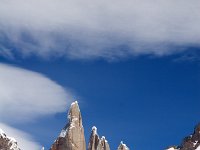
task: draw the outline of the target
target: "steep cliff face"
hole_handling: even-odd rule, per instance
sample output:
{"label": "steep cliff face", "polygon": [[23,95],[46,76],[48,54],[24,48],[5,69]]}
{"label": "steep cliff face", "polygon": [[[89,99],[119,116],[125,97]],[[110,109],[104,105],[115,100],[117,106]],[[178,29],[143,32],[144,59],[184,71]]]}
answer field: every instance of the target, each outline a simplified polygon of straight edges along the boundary
{"label": "steep cliff face", "polygon": [[84,129],[82,123],[82,119],[80,110],[77,102],[73,102],[75,103],[72,103],[68,113],[68,123],[62,130],[59,136],[54,143],[50,149],[51,150],[86,150],[86,147],[84,133]]}
{"label": "steep cliff face", "polygon": [[104,136],[102,136],[101,140],[100,138],[99,147],[98,146],[97,150],[110,150],[110,148],[108,142]]}
{"label": "steep cliff face", "polygon": [[91,133],[88,146],[88,150],[97,150],[98,146],[99,148],[99,144],[100,140],[99,137],[97,133],[97,128],[95,127],[92,128],[92,133]]}
{"label": "steep cliff face", "polygon": [[20,150],[20,148],[19,148],[17,143],[15,139],[10,137],[6,137],[8,136],[2,131],[4,130],[0,129],[0,150]]}
{"label": "steep cliff face", "polygon": [[95,127],[92,128],[92,133],[91,133],[89,142],[88,146],[88,150],[110,150],[110,148],[108,142],[104,136],[101,137],[103,138],[99,138],[99,136],[97,132],[97,128]]}

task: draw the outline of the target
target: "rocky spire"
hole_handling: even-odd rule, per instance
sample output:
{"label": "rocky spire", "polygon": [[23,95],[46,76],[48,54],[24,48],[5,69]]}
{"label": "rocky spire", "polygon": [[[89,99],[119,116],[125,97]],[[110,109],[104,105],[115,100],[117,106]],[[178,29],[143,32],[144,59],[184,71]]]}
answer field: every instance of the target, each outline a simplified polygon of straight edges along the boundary
{"label": "rocky spire", "polygon": [[110,148],[108,142],[104,136],[102,136],[102,138],[100,140],[99,145],[99,149],[96,150],[110,150]]}
{"label": "rocky spire", "polygon": [[20,150],[20,148],[19,148],[17,143],[15,139],[10,137],[6,137],[8,136],[2,131],[4,130],[0,129],[0,150]]}
{"label": "rocky spire", "polygon": [[97,149],[99,145],[100,140],[98,134],[97,133],[97,129],[94,125],[94,127],[92,127],[92,133],[91,133],[88,147],[88,150],[97,150]]}
{"label": "rocky spire", "polygon": [[108,143],[104,136],[103,135],[101,139],[100,139],[97,132],[97,128],[95,127],[92,128],[92,132],[91,134],[89,143],[88,148],[88,150],[110,150],[110,148]]}
{"label": "rocky spire", "polygon": [[86,150],[86,147],[84,133],[84,129],[82,124],[82,120],[81,113],[78,104],[78,102],[76,101],[72,103],[68,113],[68,123],[62,130],[59,137],[57,139],[52,146],[50,150]]}
{"label": "rocky spire", "polygon": [[129,150],[129,148],[125,145],[127,144],[125,144],[121,141],[120,145],[118,146],[118,150]]}

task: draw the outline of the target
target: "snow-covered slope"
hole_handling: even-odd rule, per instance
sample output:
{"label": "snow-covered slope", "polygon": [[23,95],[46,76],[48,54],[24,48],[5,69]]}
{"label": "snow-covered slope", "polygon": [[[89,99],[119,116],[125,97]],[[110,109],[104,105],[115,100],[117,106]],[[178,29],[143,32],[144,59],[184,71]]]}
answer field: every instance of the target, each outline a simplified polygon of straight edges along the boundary
{"label": "snow-covered slope", "polygon": [[1,128],[0,131],[0,150],[20,150],[20,149],[17,144],[16,140],[14,138],[8,137],[7,136],[5,133]]}

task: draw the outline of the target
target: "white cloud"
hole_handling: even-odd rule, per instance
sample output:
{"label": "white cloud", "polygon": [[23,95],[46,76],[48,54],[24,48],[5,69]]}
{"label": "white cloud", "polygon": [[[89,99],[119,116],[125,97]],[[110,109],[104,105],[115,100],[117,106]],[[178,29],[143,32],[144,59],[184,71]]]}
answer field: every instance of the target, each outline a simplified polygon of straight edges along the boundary
{"label": "white cloud", "polygon": [[5,124],[1,123],[0,124],[0,128],[5,132],[8,137],[10,137],[14,138],[17,142],[19,147],[23,150],[40,150],[41,148],[41,146],[35,141],[34,140],[30,135],[24,132],[14,128]]}
{"label": "white cloud", "polygon": [[73,99],[71,93],[53,81],[41,74],[12,66],[3,64],[0,63],[0,122],[17,123],[31,121],[43,116],[47,115],[51,115],[56,113],[65,111],[66,107]]}
{"label": "white cloud", "polygon": [[[188,46],[200,46],[200,0],[128,0],[124,1],[118,0],[58,0],[0,0],[0,48],[6,50],[11,50],[11,52],[20,52],[24,56],[28,56],[32,54],[44,57],[54,56],[59,57],[61,56],[73,58],[93,58],[100,57],[109,58],[123,57],[135,55],[147,54],[164,55],[181,51]],[[173,49],[174,46],[180,49]],[[125,49],[122,47],[129,47]],[[122,48],[116,48],[120,46]],[[10,52],[3,55],[9,54]]]}

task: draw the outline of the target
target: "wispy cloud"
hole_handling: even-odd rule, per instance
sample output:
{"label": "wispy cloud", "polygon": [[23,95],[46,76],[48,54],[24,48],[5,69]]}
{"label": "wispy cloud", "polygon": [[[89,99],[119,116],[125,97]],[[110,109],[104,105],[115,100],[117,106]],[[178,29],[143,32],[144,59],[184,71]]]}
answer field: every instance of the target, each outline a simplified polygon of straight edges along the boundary
{"label": "wispy cloud", "polygon": [[39,117],[47,115],[51,115],[60,112],[64,112],[66,108],[67,104],[69,104],[73,99],[71,92],[65,89],[53,81],[41,74],[35,72],[12,66],[3,64],[0,63],[0,84],[1,82],[0,91],[0,121],[10,123],[22,123],[28,121],[33,121]]}
{"label": "wispy cloud", "polygon": [[24,132],[14,128],[8,125],[4,124],[0,122],[0,128],[3,129],[3,130],[9,138],[10,137],[15,138],[15,139],[17,142],[19,147],[23,150],[40,150],[41,148],[41,146],[35,141],[34,140],[30,135]]}
{"label": "wispy cloud", "polygon": [[19,53],[24,56],[35,55],[43,57],[66,57],[74,59],[84,59],[101,57],[109,59],[114,58],[132,56],[144,54],[165,55],[184,51],[184,47],[191,46],[195,46],[199,47],[200,35],[200,1],[196,0],[147,0],[129,0],[125,1],[115,0],[74,0],[16,0],[0,0],[0,47],[3,49],[9,50],[13,53]]}

